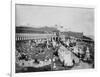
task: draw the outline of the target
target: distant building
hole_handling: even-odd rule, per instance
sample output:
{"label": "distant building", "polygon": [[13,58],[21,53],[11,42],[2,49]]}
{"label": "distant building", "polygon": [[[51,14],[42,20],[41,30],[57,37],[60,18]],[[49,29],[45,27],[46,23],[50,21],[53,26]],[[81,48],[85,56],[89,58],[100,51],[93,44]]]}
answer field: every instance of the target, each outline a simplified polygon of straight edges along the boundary
{"label": "distant building", "polygon": [[69,32],[64,32],[62,33],[66,36],[64,37],[69,37],[82,38],[83,37],[83,33],[75,32],[67,31]]}
{"label": "distant building", "polygon": [[54,34],[41,34],[37,33],[39,34],[31,33],[16,33],[16,38],[17,42],[19,40],[33,40],[31,39],[37,40],[41,40],[48,39],[49,40],[57,36]]}

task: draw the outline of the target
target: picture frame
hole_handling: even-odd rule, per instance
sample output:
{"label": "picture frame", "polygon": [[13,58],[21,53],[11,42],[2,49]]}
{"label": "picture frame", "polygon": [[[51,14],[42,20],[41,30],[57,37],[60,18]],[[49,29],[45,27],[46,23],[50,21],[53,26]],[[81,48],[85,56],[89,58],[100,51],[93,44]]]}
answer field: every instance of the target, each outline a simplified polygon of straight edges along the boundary
{"label": "picture frame", "polygon": [[[32,1],[25,0],[27,1],[13,0],[11,3],[12,12],[11,10],[12,18],[11,19],[12,23],[11,21],[12,25],[11,27],[12,33],[11,31],[12,39],[11,37],[12,41],[11,44],[12,48],[11,55],[11,76],[14,77],[20,77],[24,76],[22,77],[33,76],[37,74],[38,73],[31,73],[33,72],[29,73],[31,72],[27,73],[17,73],[19,74],[15,73],[15,52],[16,46],[15,48],[15,43],[16,37],[15,39],[16,35],[15,32],[16,34],[15,30],[16,31],[15,29],[15,25],[16,21],[15,19],[16,15],[15,17],[16,13],[15,15],[16,11],[15,7],[16,5],[17,4],[23,4],[30,5],[43,6],[55,7],[59,7],[57,8],[62,7],[62,8],[65,7],[73,7],[80,8],[78,7],[85,8],[89,8],[96,9],[92,6],[80,5],[67,4],[57,3],[47,3],[49,2],[45,3],[41,3],[35,2],[31,0]],[[47,72],[50,74],[51,74],[51,72]],[[43,73],[42,75],[44,75]]]}

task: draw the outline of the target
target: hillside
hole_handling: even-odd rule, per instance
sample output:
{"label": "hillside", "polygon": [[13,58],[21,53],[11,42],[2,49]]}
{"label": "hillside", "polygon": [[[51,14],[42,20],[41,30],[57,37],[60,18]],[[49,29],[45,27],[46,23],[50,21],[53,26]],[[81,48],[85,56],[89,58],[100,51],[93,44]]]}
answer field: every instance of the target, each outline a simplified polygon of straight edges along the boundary
{"label": "hillside", "polygon": [[57,32],[60,31],[56,29],[58,28],[50,27],[42,27],[38,28],[32,27],[25,27],[19,26],[21,27],[16,27],[16,33],[39,33],[52,32]]}

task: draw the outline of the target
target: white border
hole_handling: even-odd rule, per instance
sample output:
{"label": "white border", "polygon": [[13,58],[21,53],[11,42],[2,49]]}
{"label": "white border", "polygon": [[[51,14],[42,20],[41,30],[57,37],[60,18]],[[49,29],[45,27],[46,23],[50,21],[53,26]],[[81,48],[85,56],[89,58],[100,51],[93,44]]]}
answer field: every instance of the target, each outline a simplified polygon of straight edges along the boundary
{"label": "white border", "polygon": [[61,7],[73,7],[86,8],[95,8],[95,6],[93,5],[88,5],[84,4],[86,5],[80,4],[74,4],[68,3],[54,2],[47,2],[49,1],[45,2],[41,1],[40,3],[40,1],[28,0],[13,0],[14,3],[19,4],[24,4],[37,5],[42,5],[49,6],[53,7],[51,6],[58,7],[56,6]]}
{"label": "white border", "polygon": [[13,0],[11,4],[12,5],[11,9],[12,7],[12,21],[11,25],[12,24],[11,28],[12,32],[11,35],[12,35],[11,40],[12,38],[12,55],[11,53],[12,58],[10,59],[12,59],[11,63],[12,61],[11,68],[12,66],[11,71],[11,76],[14,77],[27,77],[31,76],[29,77],[38,76],[40,77],[43,76],[47,77],[48,75],[48,74],[52,76],[54,76],[52,75],[56,76],[56,74],[61,74],[59,73],[63,74],[58,76],[61,76],[65,74],[63,73],[67,73],[68,74],[69,73],[70,74],[75,72],[76,73],[82,72],[80,71],[85,72],[84,73],[88,72],[92,71],[90,72],[96,71],[96,68],[95,70],[91,69],[92,70],[88,69],[82,70],[81,71],[80,70],[63,71],[62,73],[62,71],[48,72],[42,73],[44,72],[40,72],[34,73],[36,72],[30,73],[15,73],[15,4],[24,4],[39,5],[45,5],[49,6],[47,5],[52,6],[58,7],[57,6],[71,7],[75,7],[88,8],[95,8],[95,6],[91,5],[93,6],[89,5],[75,4],[66,3],[52,2],[41,2],[30,0]]}
{"label": "white border", "polygon": [[11,31],[12,29],[11,36],[12,36],[11,39],[11,48],[12,46],[11,53],[11,76],[14,77],[15,77],[15,2],[13,2],[15,1],[11,2],[11,15],[12,13],[11,20]]}

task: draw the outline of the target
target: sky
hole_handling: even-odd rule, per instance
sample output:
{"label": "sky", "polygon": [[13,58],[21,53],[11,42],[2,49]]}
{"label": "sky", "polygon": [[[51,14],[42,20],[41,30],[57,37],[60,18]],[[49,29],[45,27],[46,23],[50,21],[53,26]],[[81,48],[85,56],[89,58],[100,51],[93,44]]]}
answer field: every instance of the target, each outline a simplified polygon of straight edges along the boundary
{"label": "sky", "polygon": [[[56,26],[59,30],[63,31],[67,31],[82,32],[86,35],[94,35],[94,9],[92,8],[87,8],[71,7],[62,7],[46,6],[30,5],[25,5],[17,4],[15,8],[15,25],[18,26],[23,26],[38,27],[48,26],[49,27],[55,27],[56,24],[58,26]],[[59,27],[62,26],[63,26],[63,28]]]}

